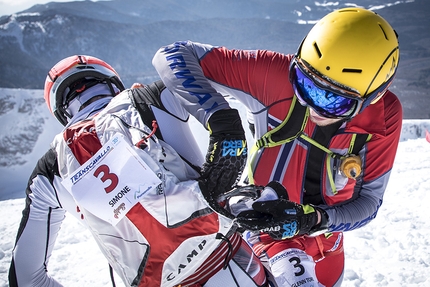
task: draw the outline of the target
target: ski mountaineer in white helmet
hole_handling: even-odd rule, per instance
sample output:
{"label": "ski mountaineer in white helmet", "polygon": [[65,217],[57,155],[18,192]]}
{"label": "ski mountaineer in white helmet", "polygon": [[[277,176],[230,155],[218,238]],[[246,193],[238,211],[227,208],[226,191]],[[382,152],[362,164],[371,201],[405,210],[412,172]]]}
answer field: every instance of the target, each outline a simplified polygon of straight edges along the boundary
{"label": "ski mountaineer in white helmet", "polygon": [[[202,195],[199,186],[220,180],[219,189],[231,187],[239,177],[246,160],[246,140],[237,111],[228,108],[212,118],[212,143],[222,146],[242,145],[242,152],[222,154],[221,149],[211,150],[211,161],[206,163],[188,125],[189,114],[160,81],[130,89],[125,89],[120,77],[109,64],[93,56],[75,55],[61,60],[50,70],[46,79],[44,94],[49,110],[66,128],[54,138],[50,149],[38,162],[28,182],[26,204],[13,251],[9,277],[9,286],[62,286],[49,272],[49,259],[66,212],[74,216],[89,229],[110,266],[126,286],[248,286],[266,286],[267,282],[264,267],[237,231],[229,213],[221,215],[213,211]],[[200,171],[202,164],[208,171],[216,161],[217,165],[212,172],[202,177]],[[225,119],[229,125],[222,124]]]}
{"label": "ski mountaineer in white helmet", "polygon": [[[255,145],[249,150],[248,183],[263,186],[273,181],[279,182],[272,201],[243,202],[236,206],[239,225],[251,231],[245,237],[250,245],[273,275],[278,286],[341,286],[344,267],[343,233],[369,224],[376,215],[382,203],[395,158],[402,125],[402,107],[398,99],[389,89],[399,64],[399,45],[396,33],[386,20],[374,12],[361,8],[344,8],[330,13],[316,23],[299,46],[295,54],[285,54],[264,50],[240,50],[189,41],[176,42],[160,48],[153,57],[153,64],[166,86],[178,99],[188,104],[187,109],[205,126],[216,111],[230,108],[224,96],[233,96],[249,111],[247,119],[255,140]],[[202,193],[216,198],[218,194],[209,187]]]}

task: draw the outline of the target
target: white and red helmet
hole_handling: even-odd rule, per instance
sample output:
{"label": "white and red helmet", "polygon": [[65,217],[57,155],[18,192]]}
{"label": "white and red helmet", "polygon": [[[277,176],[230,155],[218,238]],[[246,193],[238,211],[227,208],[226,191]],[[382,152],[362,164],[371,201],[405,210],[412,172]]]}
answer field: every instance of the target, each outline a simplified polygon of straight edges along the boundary
{"label": "white and red helmet", "polygon": [[98,84],[106,84],[109,88],[111,95],[115,96],[118,90],[121,91],[125,89],[123,84],[117,72],[107,63],[95,57],[83,55],[75,55],[66,58],[57,63],[49,72],[46,78],[44,89],[44,97],[47,105],[51,113],[58,119],[61,124],[66,125],[71,116],[67,111],[70,102],[86,89]]}

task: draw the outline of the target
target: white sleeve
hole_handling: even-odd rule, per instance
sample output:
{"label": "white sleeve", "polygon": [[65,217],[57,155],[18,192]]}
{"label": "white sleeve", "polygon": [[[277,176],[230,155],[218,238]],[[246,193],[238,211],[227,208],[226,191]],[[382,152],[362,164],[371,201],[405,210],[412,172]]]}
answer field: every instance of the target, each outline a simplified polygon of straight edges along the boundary
{"label": "white sleeve", "polygon": [[[184,108],[179,101],[168,89],[164,89],[161,94],[160,98],[167,112],[156,107],[152,107],[152,110],[157,120],[165,142],[172,146],[187,162],[199,168],[204,162],[204,157],[201,151],[208,146],[207,140],[209,136],[197,139],[193,133],[193,132],[200,131],[201,133],[209,135],[202,125],[201,128],[197,121],[190,123],[189,113]],[[205,145],[199,146],[198,140],[200,142],[205,142]],[[194,178],[198,177],[198,173],[193,176],[188,177],[190,178]]]}
{"label": "white sleeve", "polygon": [[159,49],[154,56],[152,62],[160,77],[166,86],[173,94],[179,98],[185,108],[191,114],[196,117],[199,122],[206,126],[207,121],[214,112],[222,109],[229,108],[229,104],[225,99],[211,84],[209,80],[205,77],[200,64],[200,59],[214,47],[212,46],[188,41],[186,42],[177,42]]}
{"label": "white sleeve", "polygon": [[54,151],[50,150],[45,156],[40,159],[32,175],[27,188],[27,193],[26,204],[13,251],[12,256],[12,261],[9,273],[9,286],[25,286],[40,287],[63,286],[47,273],[49,259],[54,246],[55,241],[65,215],[65,211],[58,201],[53,182],[60,179],[54,173],[56,164]]}

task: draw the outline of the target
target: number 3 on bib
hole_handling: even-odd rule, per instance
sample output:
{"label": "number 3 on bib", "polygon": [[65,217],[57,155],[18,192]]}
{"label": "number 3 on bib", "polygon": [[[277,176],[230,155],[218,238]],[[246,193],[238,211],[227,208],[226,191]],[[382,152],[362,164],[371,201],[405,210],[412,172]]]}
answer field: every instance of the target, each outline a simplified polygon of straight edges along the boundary
{"label": "number 3 on bib", "polygon": [[126,143],[122,135],[117,134],[108,142],[91,158],[62,182],[65,187],[73,196],[78,204],[100,218],[114,225],[118,223],[125,215],[146,193],[151,192],[162,182],[142,159],[141,159],[132,146]]}

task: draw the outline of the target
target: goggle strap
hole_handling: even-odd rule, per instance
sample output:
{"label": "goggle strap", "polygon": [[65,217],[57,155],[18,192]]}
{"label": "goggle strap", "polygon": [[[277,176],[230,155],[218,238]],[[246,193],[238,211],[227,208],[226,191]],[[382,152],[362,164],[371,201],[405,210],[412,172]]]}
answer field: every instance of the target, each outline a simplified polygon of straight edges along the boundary
{"label": "goggle strap", "polygon": [[389,87],[394,79],[395,73],[394,73],[388,81],[382,85],[368,96],[364,100],[359,112],[357,113],[360,113],[368,106],[378,97],[382,95],[387,92]]}

